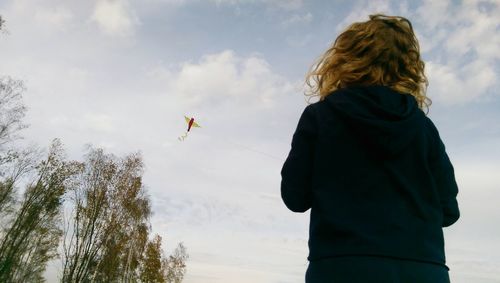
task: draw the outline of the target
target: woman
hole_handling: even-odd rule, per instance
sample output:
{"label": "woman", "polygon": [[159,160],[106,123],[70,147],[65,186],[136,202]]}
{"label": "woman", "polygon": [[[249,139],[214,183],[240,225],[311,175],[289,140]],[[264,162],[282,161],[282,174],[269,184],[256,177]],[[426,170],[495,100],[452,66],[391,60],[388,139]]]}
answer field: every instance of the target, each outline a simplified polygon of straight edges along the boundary
{"label": "woman", "polygon": [[307,106],[301,116],[292,139],[292,147],[282,169],[281,195],[286,207],[295,212],[304,212],[311,208],[309,238],[309,266],[306,273],[306,283],[377,282],[432,283],[450,282],[445,259],[443,228],[454,224],[460,215],[456,197],[458,192],[453,168],[437,129],[423,111],[432,102],[425,95],[427,80],[424,74],[424,63],[420,57],[419,45],[409,21],[404,18],[378,14],[370,16],[370,20],[352,24],[336,39],[332,47],[326,51],[308,73],[306,80],[312,91],[306,95],[319,96],[319,101]]}

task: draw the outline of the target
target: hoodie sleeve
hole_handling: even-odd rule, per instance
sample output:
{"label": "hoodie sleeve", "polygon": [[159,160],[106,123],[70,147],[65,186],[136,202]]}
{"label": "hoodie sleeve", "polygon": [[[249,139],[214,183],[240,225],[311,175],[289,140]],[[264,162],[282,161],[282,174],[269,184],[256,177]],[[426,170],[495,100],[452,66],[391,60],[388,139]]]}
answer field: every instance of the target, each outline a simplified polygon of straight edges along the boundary
{"label": "hoodie sleeve", "polygon": [[311,206],[312,199],[311,186],[311,182],[313,169],[314,149],[315,140],[317,133],[317,125],[311,104],[304,109],[300,118],[295,132],[292,139],[291,149],[281,171],[282,180],[281,181],[281,196],[286,206],[291,210],[295,212],[306,212]]}
{"label": "hoodie sleeve", "polygon": [[448,227],[455,223],[460,218],[460,213],[457,200],[458,188],[454,173],[454,168],[446,151],[445,146],[439,135],[438,131],[432,122],[430,122],[432,132],[433,130],[436,145],[430,161],[430,165],[438,190],[443,213],[443,220],[442,227]]}

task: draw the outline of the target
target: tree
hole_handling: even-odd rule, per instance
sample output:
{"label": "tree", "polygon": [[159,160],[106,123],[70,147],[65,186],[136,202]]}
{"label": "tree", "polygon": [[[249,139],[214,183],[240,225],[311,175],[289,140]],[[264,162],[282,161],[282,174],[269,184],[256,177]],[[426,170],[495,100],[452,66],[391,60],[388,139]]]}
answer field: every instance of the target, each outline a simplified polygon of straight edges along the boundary
{"label": "tree", "polygon": [[96,278],[109,282],[129,282],[138,280],[138,268],[147,241],[149,230],[149,219],[151,214],[150,201],[142,184],[143,164],[141,155],[138,153],[129,155],[117,162],[117,168],[113,184],[110,188],[110,210],[107,221],[110,228],[110,232],[104,246],[104,253],[96,271]]}
{"label": "tree", "polygon": [[0,224],[5,224],[6,219],[13,213],[16,200],[16,187],[19,180],[34,171],[36,164],[41,158],[42,154],[39,149],[34,146],[30,146],[24,149],[18,150],[9,149],[6,153],[1,151],[0,152]]}
{"label": "tree", "polygon": [[142,265],[141,276],[140,278],[142,283],[160,283],[164,282],[171,283],[181,283],[186,271],[186,260],[189,258],[185,247],[183,243],[179,243],[173,254],[166,258],[163,255],[163,251],[161,247],[161,237],[157,235],[150,241],[149,241],[146,247],[144,259]]}
{"label": "tree", "polygon": [[162,271],[161,236],[157,235],[151,240],[147,244],[140,278],[141,282],[148,283],[161,283],[165,282],[164,274],[163,276]]}
{"label": "tree", "polygon": [[142,157],[138,154],[131,154],[120,160],[112,154],[105,154],[103,150],[90,147],[84,162],[84,168],[75,187],[71,189],[72,214],[65,232],[62,282],[80,282],[86,278],[90,278],[95,281],[116,282],[123,282],[138,281],[138,267],[147,241],[149,229],[149,219],[151,212],[149,200],[145,193],[141,178],[143,168]]}
{"label": "tree", "polygon": [[[90,147],[83,163],[83,168],[72,188],[68,192],[68,206],[71,210],[63,232],[63,267],[62,282],[82,282],[88,280],[94,282],[165,282],[165,269],[162,264],[164,260],[161,250],[160,237],[155,237],[152,241],[148,241],[150,226],[149,219],[151,215],[150,201],[142,182],[143,166],[142,157],[138,152],[119,158],[111,154],[106,154],[102,149]],[[178,265],[163,265],[167,267],[178,268]],[[184,273],[176,271],[175,274]]]}
{"label": "tree", "polygon": [[9,77],[0,77],[0,151],[8,143],[20,137],[15,134],[19,131],[27,127],[22,121],[25,115],[26,107],[22,102],[22,93],[26,90],[23,82],[19,80],[15,80]]}
{"label": "tree", "polygon": [[183,279],[186,272],[186,262],[189,256],[188,257],[187,250],[182,242],[178,244],[178,245],[173,254],[166,258],[162,259],[162,271],[164,275],[166,282],[171,283],[180,283]]}
{"label": "tree", "polygon": [[[47,160],[39,162],[41,153],[33,146],[22,149],[10,148],[10,144],[18,138],[17,132],[28,126],[21,121],[25,117],[26,108],[22,101],[22,94],[25,90],[23,82],[3,75],[0,79],[0,226],[0,282],[10,282],[43,281],[42,275],[47,261],[55,255],[54,251],[57,246],[59,231],[56,224],[62,194],[64,193],[64,181],[71,174],[65,170],[71,167],[65,165],[61,157],[62,149],[59,140],[53,140]],[[35,181],[28,185],[21,200],[18,199],[16,187],[19,179],[35,171]],[[3,27],[4,21],[0,15],[0,31]]]}
{"label": "tree", "polygon": [[[43,274],[47,261],[55,257],[61,232],[57,223],[63,196],[67,187],[67,181],[79,168],[78,164],[65,161],[62,145],[58,139],[54,139],[51,144],[47,159],[40,162],[35,166],[36,174],[36,179],[28,184],[22,199],[3,232],[0,241],[0,282],[38,282],[43,281]],[[12,180],[8,180],[2,184],[11,184]]]}
{"label": "tree", "polygon": [[106,215],[109,209],[109,204],[108,189],[115,170],[115,166],[109,158],[100,151],[93,151],[88,154],[84,164],[84,168],[80,173],[74,186],[70,191],[70,199],[73,205],[71,216],[64,230],[64,236],[63,247],[64,251],[63,258],[63,271],[62,282],[81,282],[85,279],[91,277],[96,266],[104,243],[109,232],[106,226]]}
{"label": "tree", "polygon": [[[14,190],[16,181],[26,172],[33,163],[32,157],[35,149],[27,149],[21,152],[11,148],[7,148],[8,144],[19,137],[17,132],[28,126],[22,122],[22,118],[25,116],[26,108],[22,102],[22,94],[25,89],[23,82],[19,80],[14,80],[9,77],[0,77],[0,179],[0,208],[0,216],[5,220],[5,212],[13,205],[15,193]],[[3,21],[0,15],[0,28],[2,27]],[[9,177],[7,171],[12,171]]]}

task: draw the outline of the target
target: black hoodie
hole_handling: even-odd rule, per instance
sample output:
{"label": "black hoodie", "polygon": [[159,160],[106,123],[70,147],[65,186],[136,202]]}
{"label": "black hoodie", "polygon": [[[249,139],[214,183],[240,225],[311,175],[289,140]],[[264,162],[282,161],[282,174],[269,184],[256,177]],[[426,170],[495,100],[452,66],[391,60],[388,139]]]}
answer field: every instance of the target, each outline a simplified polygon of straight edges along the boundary
{"label": "black hoodie", "polygon": [[309,261],[345,255],[366,255],[383,256],[429,262],[445,266],[444,241],[442,227],[451,226],[460,216],[456,198],[458,191],[453,168],[438,132],[431,120],[419,108],[413,95],[400,93],[384,86],[352,87],[337,90],[327,96],[325,100],[307,106],[301,116],[292,140],[291,149],[281,171],[281,194],[286,207],[295,212],[305,212],[311,207],[309,239]]}

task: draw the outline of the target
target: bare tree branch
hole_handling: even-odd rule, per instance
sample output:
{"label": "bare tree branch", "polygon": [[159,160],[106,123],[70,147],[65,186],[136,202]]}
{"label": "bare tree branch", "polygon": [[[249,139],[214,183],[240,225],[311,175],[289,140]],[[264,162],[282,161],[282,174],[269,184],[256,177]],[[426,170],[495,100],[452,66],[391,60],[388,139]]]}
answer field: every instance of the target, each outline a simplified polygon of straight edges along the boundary
{"label": "bare tree branch", "polygon": [[0,77],[0,151],[8,143],[21,137],[15,134],[19,131],[29,126],[21,121],[24,118],[27,108],[22,102],[22,93],[26,90],[23,82],[19,80],[15,80],[7,76],[8,77]]}

